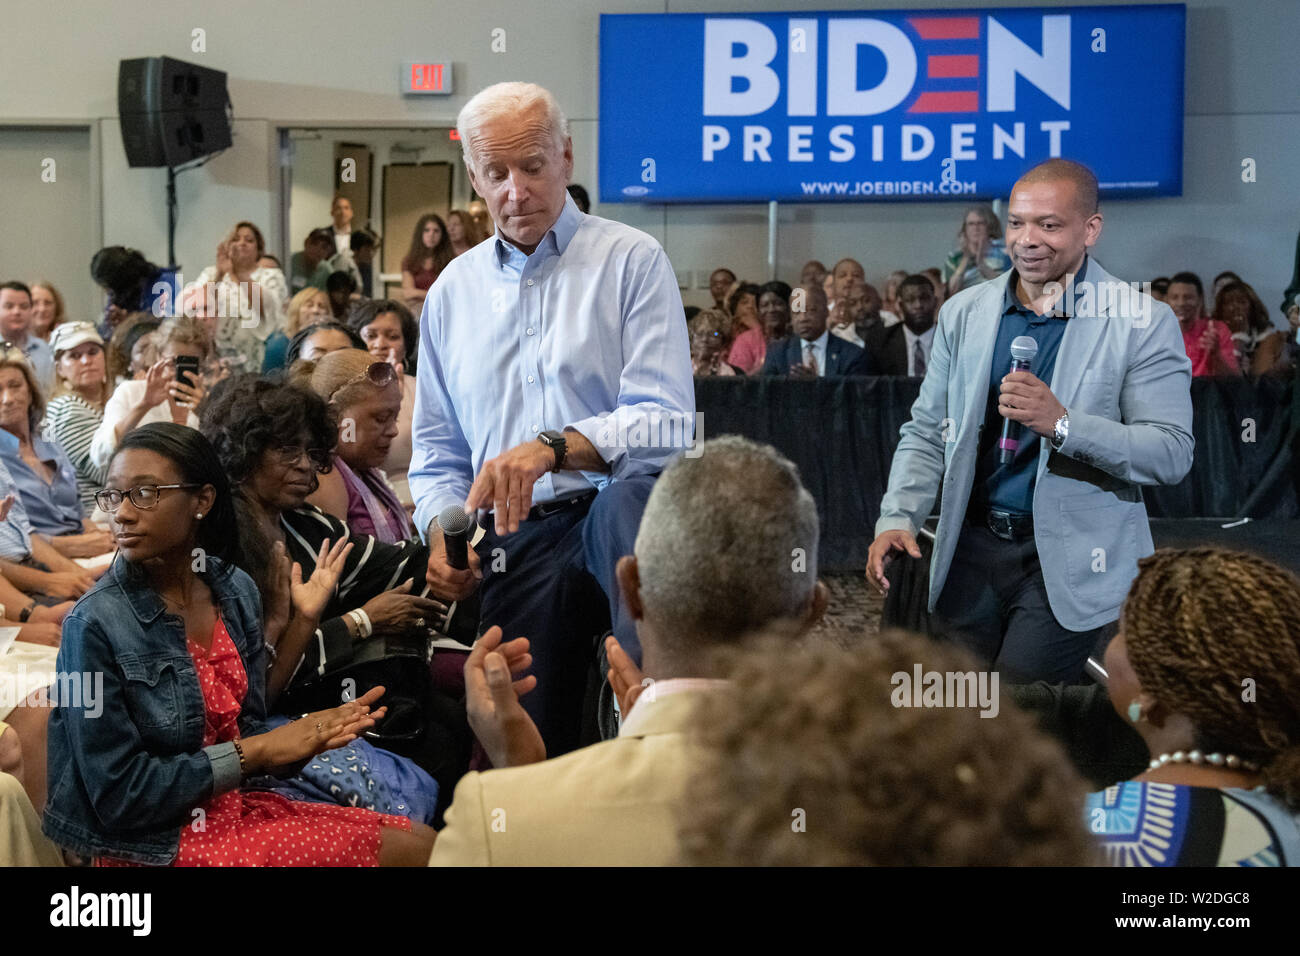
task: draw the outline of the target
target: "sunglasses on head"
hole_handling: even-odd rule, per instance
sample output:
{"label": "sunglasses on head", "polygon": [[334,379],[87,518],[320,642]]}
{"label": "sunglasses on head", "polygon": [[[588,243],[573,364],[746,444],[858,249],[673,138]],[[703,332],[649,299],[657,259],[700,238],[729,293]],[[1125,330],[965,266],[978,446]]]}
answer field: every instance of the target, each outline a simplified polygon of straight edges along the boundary
{"label": "sunglasses on head", "polygon": [[389,363],[385,361],[377,361],[370,364],[363,373],[348,380],[333,390],[329,397],[329,402],[340,392],[363,381],[368,381],[373,385],[379,388],[385,388],[397,380],[397,373],[395,368]]}

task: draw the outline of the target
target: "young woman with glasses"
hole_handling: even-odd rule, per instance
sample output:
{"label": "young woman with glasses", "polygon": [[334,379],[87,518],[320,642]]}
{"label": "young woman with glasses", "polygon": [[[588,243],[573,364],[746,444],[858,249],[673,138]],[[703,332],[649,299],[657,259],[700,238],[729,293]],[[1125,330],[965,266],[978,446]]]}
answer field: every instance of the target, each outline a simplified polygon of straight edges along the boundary
{"label": "young woman with glasses", "polygon": [[[96,498],[110,512],[119,555],[103,581],[80,601],[65,621],[59,672],[102,676],[103,692],[60,701],[49,722],[50,791],[42,827],[47,836],[71,852],[106,865],[420,865],[428,859],[434,832],[407,819],[363,809],[295,801],[262,789],[266,775],[292,775],[305,761],[354,740],[384,715],[381,687],[347,703],[269,729],[264,706],[266,668],[258,588],[228,559],[238,540],[232,496],[221,464],[209,443],[196,430],[158,422],[127,434],[111,460],[106,487]],[[297,576],[293,599],[303,614],[319,613],[343,569],[346,545],[323,548],[309,581]]]}

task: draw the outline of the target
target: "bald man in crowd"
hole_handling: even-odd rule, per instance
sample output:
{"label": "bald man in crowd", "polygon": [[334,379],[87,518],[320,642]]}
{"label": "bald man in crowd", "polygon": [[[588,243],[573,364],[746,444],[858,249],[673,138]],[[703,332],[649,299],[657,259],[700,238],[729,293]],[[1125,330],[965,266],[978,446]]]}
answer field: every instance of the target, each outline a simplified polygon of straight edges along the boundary
{"label": "bald man in crowd", "polygon": [[[883,565],[895,551],[921,557],[915,537],[940,498],[940,517],[930,566],[931,629],[960,641],[1011,682],[1078,680],[1088,656],[1110,634],[1140,558],[1154,551],[1141,487],[1179,482],[1193,464],[1191,369],[1173,311],[1106,272],[1088,253],[1102,235],[1096,176],[1082,164],[1054,158],[1032,168],[1014,185],[1009,204],[1006,244],[1014,267],[1000,277],[957,293],[942,306],[920,394],[898,444],[868,559],[867,578],[880,590],[889,588]],[[1030,371],[1010,371],[1012,340],[1029,337],[1037,348]],[[1004,441],[1003,422],[1014,423]]]}

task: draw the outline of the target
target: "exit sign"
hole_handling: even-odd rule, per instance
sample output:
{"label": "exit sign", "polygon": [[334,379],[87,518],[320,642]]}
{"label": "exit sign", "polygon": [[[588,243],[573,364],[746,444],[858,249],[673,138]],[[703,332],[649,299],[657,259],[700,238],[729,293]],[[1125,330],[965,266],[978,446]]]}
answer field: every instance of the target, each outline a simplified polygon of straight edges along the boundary
{"label": "exit sign", "polygon": [[404,94],[420,94],[447,95],[453,92],[452,75],[452,64],[448,62],[407,62],[402,65],[401,74],[401,89]]}

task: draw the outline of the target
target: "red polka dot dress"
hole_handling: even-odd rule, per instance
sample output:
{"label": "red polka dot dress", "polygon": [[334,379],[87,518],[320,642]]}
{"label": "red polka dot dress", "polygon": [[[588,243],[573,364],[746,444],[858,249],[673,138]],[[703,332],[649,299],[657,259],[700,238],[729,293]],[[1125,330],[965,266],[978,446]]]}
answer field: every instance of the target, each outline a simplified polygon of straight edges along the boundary
{"label": "red polka dot dress", "polygon": [[[236,790],[211,798],[182,830],[175,866],[377,866],[382,828],[389,827],[410,830],[410,820],[359,808],[295,801],[274,793]],[[242,659],[218,615],[211,648],[207,651],[190,639],[187,644],[197,670],[205,706],[204,747],[239,737],[238,718],[248,685]],[[122,865],[106,859],[102,865]]]}

